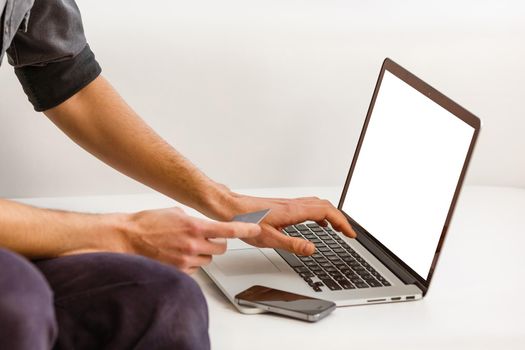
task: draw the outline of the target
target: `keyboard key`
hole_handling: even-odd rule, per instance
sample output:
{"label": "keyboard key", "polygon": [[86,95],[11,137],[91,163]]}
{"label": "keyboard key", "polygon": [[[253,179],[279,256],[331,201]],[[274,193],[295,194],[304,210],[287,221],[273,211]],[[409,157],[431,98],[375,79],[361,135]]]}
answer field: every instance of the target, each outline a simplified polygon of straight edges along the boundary
{"label": "keyboard key", "polygon": [[355,287],[352,283],[347,280],[343,281],[341,281],[340,284],[344,289],[355,289]]}
{"label": "keyboard key", "polygon": [[329,271],[329,275],[333,278],[337,277],[338,276],[344,276],[337,270],[333,271]]}
{"label": "keyboard key", "polygon": [[344,253],[345,253],[345,250],[342,248],[337,248],[333,249],[334,252],[339,254]]}
{"label": "keyboard key", "polygon": [[389,284],[388,281],[381,276],[377,277],[377,278],[379,281],[380,282],[384,285],[390,286],[390,282]]}
{"label": "keyboard key", "polygon": [[372,287],[381,287],[382,285],[381,283],[375,280],[371,280],[373,281],[367,281],[368,284]]}
{"label": "keyboard key", "polygon": [[298,274],[304,279],[305,278],[314,277],[314,274],[311,272],[302,272]]}
{"label": "keyboard key", "polygon": [[362,280],[356,275],[354,276],[350,276],[350,278],[349,278],[351,282],[355,284],[363,282],[363,280]]}
{"label": "keyboard key", "polygon": [[372,275],[368,274],[365,274],[361,275],[361,277],[362,278],[367,282],[372,281],[376,281],[376,280]]}
{"label": "keyboard key", "polygon": [[344,281],[348,281],[347,280],[343,275],[339,274],[340,275],[332,275],[333,279],[334,279],[338,282]]}
{"label": "keyboard key", "polygon": [[327,252],[331,252],[331,249],[327,248],[329,247],[323,246],[325,247],[321,247],[317,249],[319,251],[324,253]]}
{"label": "keyboard key", "polygon": [[299,259],[294,255],[284,250],[277,248],[274,250],[289,264],[292,268],[295,267],[303,266],[303,265]]}
{"label": "keyboard key", "polygon": [[312,287],[315,292],[322,292],[322,289],[318,286],[314,286]]}
{"label": "keyboard key", "polygon": [[315,223],[309,223],[305,225],[310,228],[314,228],[319,227],[319,225]]}
{"label": "keyboard key", "polygon": [[317,249],[319,249],[325,247],[325,244],[320,241],[316,242],[313,242],[315,245]]}
{"label": "keyboard key", "polygon": [[356,287],[361,289],[362,288],[366,288],[370,287],[365,283],[363,282],[359,282],[355,284]]}
{"label": "keyboard key", "polygon": [[298,231],[292,226],[289,226],[285,228],[284,231],[288,233],[294,233]]}
{"label": "keyboard key", "polygon": [[307,268],[301,264],[301,266],[297,267],[294,268],[294,269],[297,273],[308,272],[309,272],[309,269]]}
{"label": "keyboard key", "polygon": [[323,281],[327,287],[331,290],[339,290],[343,289],[334,281],[332,280],[325,280],[327,281]]}

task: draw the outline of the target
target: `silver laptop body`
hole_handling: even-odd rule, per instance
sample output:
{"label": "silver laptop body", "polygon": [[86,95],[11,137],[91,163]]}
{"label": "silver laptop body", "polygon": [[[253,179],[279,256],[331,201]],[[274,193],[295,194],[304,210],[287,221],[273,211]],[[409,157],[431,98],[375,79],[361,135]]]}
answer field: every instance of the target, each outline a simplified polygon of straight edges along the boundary
{"label": "silver laptop body", "polygon": [[260,285],[332,301],[339,306],[418,300],[426,294],[433,274],[480,128],[480,120],[469,112],[388,58],[383,63],[338,207],[358,233],[358,239],[350,239],[340,234],[340,238],[356,252],[388,282],[380,286],[332,290],[324,285],[317,292],[290,266],[289,261],[299,261],[297,256],[282,251],[255,248],[237,240],[229,242],[227,253],[215,257],[212,263],[203,269],[232,303],[243,313],[260,313],[258,309],[238,305],[234,299],[237,294],[255,285]]}

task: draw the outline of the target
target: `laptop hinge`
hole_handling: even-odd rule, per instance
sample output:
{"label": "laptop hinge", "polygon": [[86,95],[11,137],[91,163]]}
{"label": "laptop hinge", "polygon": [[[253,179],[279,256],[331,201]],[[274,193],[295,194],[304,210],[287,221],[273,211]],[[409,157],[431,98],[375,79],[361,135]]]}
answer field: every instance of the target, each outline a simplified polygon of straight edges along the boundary
{"label": "laptop hinge", "polygon": [[357,232],[357,241],[360,243],[402,281],[406,284],[413,284],[422,290],[424,296],[428,289],[423,280],[418,276],[399,262],[397,257],[393,257],[390,252],[386,251],[373,237],[350,217],[344,213],[344,214]]}

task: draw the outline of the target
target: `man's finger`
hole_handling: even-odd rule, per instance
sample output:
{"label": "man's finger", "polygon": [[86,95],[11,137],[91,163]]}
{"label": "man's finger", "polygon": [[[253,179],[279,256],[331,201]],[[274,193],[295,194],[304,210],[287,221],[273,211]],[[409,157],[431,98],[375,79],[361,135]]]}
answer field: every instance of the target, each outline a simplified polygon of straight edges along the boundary
{"label": "man's finger", "polygon": [[341,232],[347,236],[353,238],[357,236],[353,229],[341,212],[340,212],[334,207],[322,204],[320,205],[298,205],[289,218],[291,222],[289,224],[293,224],[310,220],[316,222],[320,222],[324,220],[328,221],[334,229]]}
{"label": "man's finger", "polygon": [[207,221],[203,226],[202,232],[205,237],[212,238],[248,238],[257,236],[262,231],[259,225],[250,223],[232,222],[219,222]]}
{"label": "man's finger", "polygon": [[[317,212],[322,216],[322,220],[325,220],[329,222],[335,230],[341,232],[345,235],[352,238],[356,238],[357,234],[342,213],[334,207],[328,208],[324,207],[324,209],[320,208],[312,209]],[[310,212],[313,210],[310,208],[305,209]],[[319,219],[314,221],[320,221]]]}
{"label": "man's finger", "polygon": [[264,229],[268,231],[264,233],[266,238],[268,241],[264,244],[272,248],[281,248],[289,251],[295,254],[302,255],[312,255],[315,251],[315,245],[311,242],[307,240],[300,238],[290,237],[277,230],[270,225],[266,225]]}
{"label": "man's finger", "polygon": [[203,254],[212,255],[220,255],[225,253],[227,249],[227,243],[226,239],[222,238],[210,238],[205,241],[202,245],[202,252]]}

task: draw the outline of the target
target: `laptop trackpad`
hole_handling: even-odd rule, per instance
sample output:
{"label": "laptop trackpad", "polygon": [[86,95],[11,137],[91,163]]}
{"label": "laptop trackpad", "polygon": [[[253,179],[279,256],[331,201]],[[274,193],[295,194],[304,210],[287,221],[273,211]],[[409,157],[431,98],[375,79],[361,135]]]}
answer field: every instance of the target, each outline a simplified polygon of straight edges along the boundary
{"label": "laptop trackpad", "polygon": [[252,249],[233,250],[224,255],[216,256],[213,258],[213,262],[224,275],[230,276],[252,274],[259,274],[279,272],[279,270],[260,250],[251,248]]}

